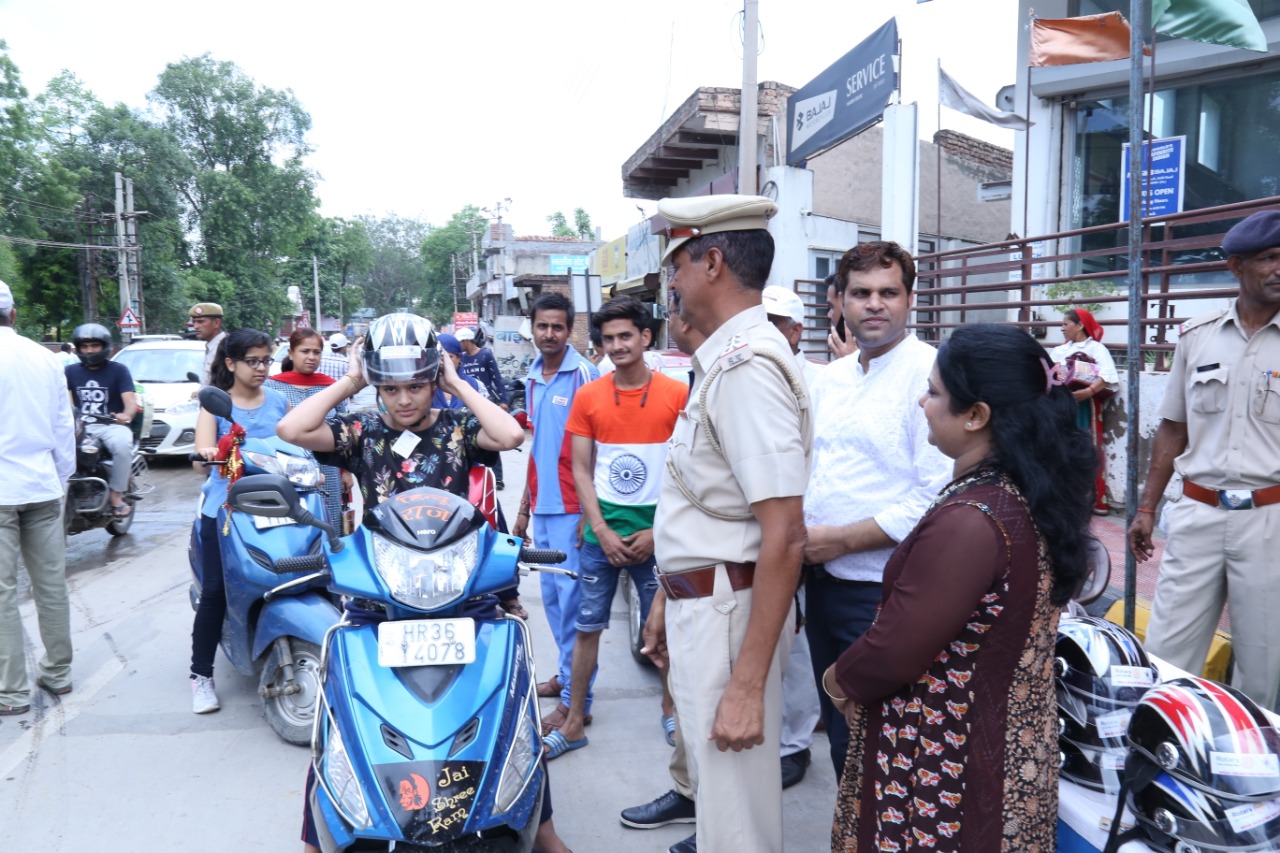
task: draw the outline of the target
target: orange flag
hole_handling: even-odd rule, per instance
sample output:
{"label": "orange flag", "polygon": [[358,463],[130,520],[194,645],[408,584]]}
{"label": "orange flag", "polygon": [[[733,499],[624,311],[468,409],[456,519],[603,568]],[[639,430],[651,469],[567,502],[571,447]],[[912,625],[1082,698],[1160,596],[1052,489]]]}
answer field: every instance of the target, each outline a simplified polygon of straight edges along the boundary
{"label": "orange flag", "polygon": [[1129,58],[1130,52],[1130,28],[1125,18],[1118,12],[1063,19],[1033,19],[1030,65],[1034,67],[1064,65]]}

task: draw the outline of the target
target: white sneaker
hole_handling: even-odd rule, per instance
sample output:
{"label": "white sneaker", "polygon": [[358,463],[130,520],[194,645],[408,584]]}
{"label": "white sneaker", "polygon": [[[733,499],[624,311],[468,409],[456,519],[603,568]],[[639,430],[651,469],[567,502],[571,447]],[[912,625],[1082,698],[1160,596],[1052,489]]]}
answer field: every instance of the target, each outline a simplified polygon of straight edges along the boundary
{"label": "white sneaker", "polygon": [[197,676],[193,674],[190,679],[192,694],[192,709],[195,714],[203,714],[220,710],[220,705],[214,690],[215,685],[212,677]]}

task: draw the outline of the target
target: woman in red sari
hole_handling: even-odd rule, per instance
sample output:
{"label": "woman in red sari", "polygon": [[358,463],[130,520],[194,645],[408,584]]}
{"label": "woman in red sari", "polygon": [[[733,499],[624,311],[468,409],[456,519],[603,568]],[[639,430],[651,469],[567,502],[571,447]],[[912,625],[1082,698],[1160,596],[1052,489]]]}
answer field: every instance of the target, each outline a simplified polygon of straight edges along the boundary
{"label": "woman in red sari", "polygon": [[1015,327],[983,324],[958,328],[940,350],[922,404],[930,429],[929,441],[955,461],[954,477],[885,567],[881,607],[871,628],[824,674],[823,686],[850,722],[851,740],[833,825],[832,851],[908,850],[1046,853],[1056,848],[1058,753],[1052,665],[1058,613],[1084,577],[1094,469],[1087,436],[1075,427],[1075,403],[1040,345]]}

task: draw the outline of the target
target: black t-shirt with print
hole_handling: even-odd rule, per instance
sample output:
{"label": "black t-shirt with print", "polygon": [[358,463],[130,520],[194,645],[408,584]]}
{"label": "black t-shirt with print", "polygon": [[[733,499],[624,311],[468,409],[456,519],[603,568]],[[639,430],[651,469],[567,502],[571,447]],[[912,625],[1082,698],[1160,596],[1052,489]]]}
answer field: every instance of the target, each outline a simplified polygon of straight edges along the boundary
{"label": "black t-shirt with print", "polygon": [[468,495],[470,468],[479,461],[478,454],[485,452],[476,444],[481,427],[469,409],[439,410],[435,423],[427,429],[413,432],[420,440],[407,457],[393,450],[405,432],[387,427],[377,413],[352,414],[327,418],[326,422],[333,433],[335,448],[332,452],[315,452],[315,457],[322,464],[332,465],[351,472],[356,478],[365,497],[367,510],[382,502],[392,495],[412,488],[425,487],[439,488],[463,497]]}

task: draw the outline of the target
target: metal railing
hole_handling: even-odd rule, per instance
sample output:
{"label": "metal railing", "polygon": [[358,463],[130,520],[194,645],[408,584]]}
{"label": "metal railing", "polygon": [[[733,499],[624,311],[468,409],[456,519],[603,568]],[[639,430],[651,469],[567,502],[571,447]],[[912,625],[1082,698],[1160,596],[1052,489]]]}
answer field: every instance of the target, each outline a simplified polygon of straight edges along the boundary
{"label": "metal railing", "polygon": [[[1042,337],[1061,321],[1037,310],[1070,305],[1122,305],[1128,301],[1127,223],[1120,222],[918,256],[914,327],[923,339],[939,342],[951,328],[982,320],[1013,322]],[[1238,288],[1219,247],[1224,233],[1238,220],[1261,209],[1280,207],[1280,196],[1145,219],[1142,224],[1142,317],[1101,319],[1103,327],[1120,327],[1120,334],[1110,335],[1107,345],[1122,349],[1131,329],[1141,329],[1140,351],[1153,354],[1160,369],[1175,346],[1170,330],[1211,307],[1207,302],[1235,297]]]}

